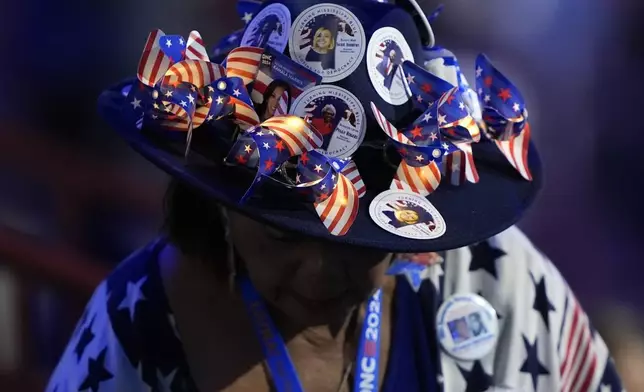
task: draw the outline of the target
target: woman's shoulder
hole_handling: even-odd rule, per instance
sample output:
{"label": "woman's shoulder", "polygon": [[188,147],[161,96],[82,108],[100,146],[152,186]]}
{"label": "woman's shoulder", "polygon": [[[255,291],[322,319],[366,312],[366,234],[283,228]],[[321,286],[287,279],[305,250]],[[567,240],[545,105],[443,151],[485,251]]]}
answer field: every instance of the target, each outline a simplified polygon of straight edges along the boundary
{"label": "woman's shoulder", "polygon": [[159,277],[157,259],[158,252],[163,246],[162,240],[157,240],[135,252],[126,259],[98,286],[88,304],[51,379],[48,391],[75,391],[87,389],[102,392],[122,391],[147,391],[164,383],[172,383],[180,378],[189,380],[181,343]]}

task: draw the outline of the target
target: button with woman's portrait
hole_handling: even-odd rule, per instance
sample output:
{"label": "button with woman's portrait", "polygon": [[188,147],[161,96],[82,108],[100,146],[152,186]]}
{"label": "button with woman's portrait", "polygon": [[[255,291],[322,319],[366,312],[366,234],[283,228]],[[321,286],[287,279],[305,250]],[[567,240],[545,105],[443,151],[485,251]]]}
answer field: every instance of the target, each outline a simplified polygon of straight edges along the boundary
{"label": "button with woman's portrait", "polygon": [[289,53],[293,59],[315,72],[322,75],[324,84],[341,80],[352,74],[362,61],[366,48],[366,40],[363,26],[358,18],[349,10],[336,4],[324,3],[307,8],[294,21],[289,42]]}
{"label": "button with woman's portrait", "polygon": [[282,4],[277,3],[269,5],[262,10],[257,15],[248,25],[241,40],[240,46],[249,46],[262,48],[271,47],[282,53],[286,47],[290,35],[291,17],[289,9]]}
{"label": "button with woman's portrait", "polygon": [[471,294],[457,294],[447,299],[439,309],[437,317],[437,331],[439,340],[444,351],[456,359],[473,361],[484,357],[495,347],[498,336],[498,321],[496,312],[489,302],[479,295]]}
{"label": "button with woman's portrait", "polygon": [[330,85],[322,85],[313,87],[303,92],[294,102],[290,113],[304,118],[316,128],[323,138],[323,143],[320,151],[335,158],[349,158],[358,149],[364,138],[366,131],[366,121],[364,109],[356,96],[341,87]]}

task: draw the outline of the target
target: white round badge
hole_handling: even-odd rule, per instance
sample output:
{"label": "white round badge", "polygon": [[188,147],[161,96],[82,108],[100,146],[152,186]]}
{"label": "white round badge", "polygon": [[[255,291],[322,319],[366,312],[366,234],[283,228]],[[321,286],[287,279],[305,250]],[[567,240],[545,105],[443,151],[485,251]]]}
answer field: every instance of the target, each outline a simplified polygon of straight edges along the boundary
{"label": "white round badge", "polygon": [[323,76],[322,82],[328,83],[341,80],[353,73],[362,60],[366,49],[366,40],[363,26],[356,16],[349,10],[336,4],[323,3],[311,7],[302,12],[294,21],[289,44],[289,50],[291,58],[313,71]]}
{"label": "white round badge", "polygon": [[446,224],[443,218],[436,208],[423,196],[415,193],[397,190],[389,190],[381,193],[371,202],[369,209],[370,216],[378,226],[392,233],[405,238],[424,240],[435,239],[441,237],[446,231]]}
{"label": "white round badge", "polygon": [[495,347],[498,336],[498,321],[496,311],[483,297],[473,294],[457,294],[447,299],[438,310],[437,321],[437,332],[442,348],[450,355],[457,359],[471,361],[483,358]]}
{"label": "white round badge", "polygon": [[292,105],[290,113],[304,118],[309,122],[319,131],[323,138],[321,149],[330,156],[338,158],[348,158],[357,150],[364,138],[366,131],[366,120],[364,110],[357,97],[343,88],[331,85],[321,85],[305,90],[295,101]]}
{"label": "white round badge", "polygon": [[397,29],[390,27],[383,27],[374,32],[369,42],[367,49],[367,69],[373,86],[383,100],[392,105],[401,105],[407,102],[409,98],[404,79],[404,74],[402,68],[402,62],[406,60],[414,62],[413,54],[409,46],[401,33]]}
{"label": "white round badge", "polygon": [[282,4],[271,4],[257,14],[248,25],[243,35],[240,46],[251,46],[264,48],[268,46],[281,52],[285,49],[290,35],[291,17],[289,9]]}

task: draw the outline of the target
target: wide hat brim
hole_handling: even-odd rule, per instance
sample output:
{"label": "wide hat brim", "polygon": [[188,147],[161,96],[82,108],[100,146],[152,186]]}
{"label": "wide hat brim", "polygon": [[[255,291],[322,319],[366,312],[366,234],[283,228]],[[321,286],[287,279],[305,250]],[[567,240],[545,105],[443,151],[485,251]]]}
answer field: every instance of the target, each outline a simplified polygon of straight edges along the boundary
{"label": "wide hat brim", "polygon": [[186,159],[182,150],[143,134],[131,117],[124,115],[127,104],[126,97],[122,92],[123,88],[135,82],[130,80],[105,91],[99,96],[99,109],[101,114],[118,132],[132,148],[161,169],[186,183],[225,206],[259,221],[278,228],[323,240],[393,252],[415,253],[447,250],[469,245],[485,240],[503,231],[517,222],[532,203],[542,184],[542,169],[537,151],[531,142],[528,153],[528,161],[533,180],[527,181],[515,170],[492,142],[482,141],[473,145],[473,152],[480,179],[478,184],[467,183],[460,186],[453,186],[444,181],[438,189],[427,197],[443,217],[446,223],[446,233],[439,238],[428,240],[409,239],[391,233],[379,227],[370,217],[369,208],[371,202],[383,189],[371,190],[367,182],[367,193],[359,202],[359,212],[349,232],[343,236],[334,236],[329,234],[310,204],[293,202],[278,192],[269,197],[270,192],[264,192],[262,197],[252,199],[243,204],[238,203],[250,183],[247,179],[241,180],[238,172],[233,168],[213,162],[193,151]]}

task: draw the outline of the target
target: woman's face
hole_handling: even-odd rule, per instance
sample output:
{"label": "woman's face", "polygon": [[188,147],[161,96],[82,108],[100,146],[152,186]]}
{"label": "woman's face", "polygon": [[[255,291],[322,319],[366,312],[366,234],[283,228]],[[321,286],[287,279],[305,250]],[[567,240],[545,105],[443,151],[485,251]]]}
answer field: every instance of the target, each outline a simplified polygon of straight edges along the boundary
{"label": "woman's face", "polygon": [[331,317],[342,315],[354,306],[363,301],[384,283],[385,273],[391,259],[391,254],[383,252],[312,240],[283,233],[234,212],[229,212],[231,235],[237,251],[255,287],[269,304],[280,310],[290,318],[307,325],[315,325],[323,323]]}
{"label": "woman's face", "polygon": [[465,338],[469,338],[470,336],[470,332],[467,323],[463,320],[459,320],[457,323],[457,330],[460,337]]}
{"label": "woman's face", "polygon": [[323,112],[323,118],[325,123],[331,123],[334,117],[334,114],[330,111],[328,110]]}
{"label": "woman's face", "polygon": [[278,86],[274,89],[272,94],[268,98],[264,115],[264,120],[268,119],[274,116],[279,100],[285,90],[283,87]]}
{"label": "woman's face", "polygon": [[332,36],[330,31],[326,29],[321,29],[316,32],[314,43],[317,49],[322,49],[327,50],[330,48],[332,40]]}

